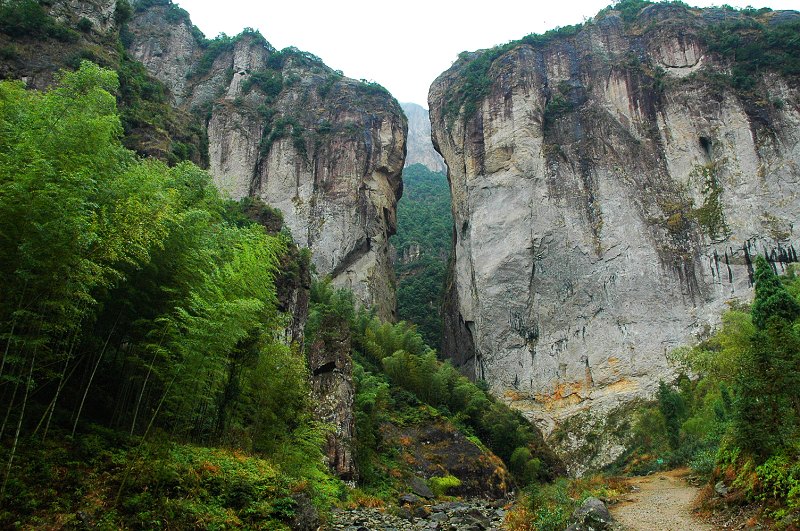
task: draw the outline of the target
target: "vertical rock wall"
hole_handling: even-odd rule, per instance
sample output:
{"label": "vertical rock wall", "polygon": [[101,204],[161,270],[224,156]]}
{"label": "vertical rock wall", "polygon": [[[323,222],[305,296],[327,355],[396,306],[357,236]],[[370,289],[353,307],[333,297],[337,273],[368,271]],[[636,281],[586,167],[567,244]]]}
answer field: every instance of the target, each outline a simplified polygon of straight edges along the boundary
{"label": "vertical rock wall", "polygon": [[389,257],[388,239],[396,229],[395,206],[402,193],[401,171],[404,163],[407,122],[399,105],[382,87],[345,78],[308,53],[293,49],[278,52],[256,33],[245,33],[215,48],[201,41],[187,16],[182,16],[172,4],[137,9],[128,27],[130,33],[129,52],[169,88],[174,103],[191,112],[205,114],[209,148],[210,171],[221,192],[235,199],[254,196],[281,210],[296,242],[313,250],[313,261],[319,274],[331,274],[335,285],[351,288],[361,303],[374,308],[381,317],[393,320],[395,311],[394,279]]}
{"label": "vertical rock wall", "polygon": [[354,459],[355,418],[352,406],[355,394],[355,388],[352,376],[351,339],[349,324],[339,316],[326,314],[321,323],[320,329],[325,331],[319,339],[308,348],[308,362],[312,377],[312,392],[317,399],[315,412],[319,421],[328,423],[334,429],[328,436],[324,450],[329,462],[329,466],[340,477],[347,480],[356,480],[358,475]]}
{"label": "vertical rock wall", "polygon": [[[493,51],[466,54],[432,84],[429,100],[435,145],[447,162],[452,193],[456,258],[447,303],[446,352],[470,377],[487,380],[493,389],[537,421],[548,432],[559,431],[559,450],[576,472],[608,463],[624,449],[613,437],[588,450],[588,432],[600,433],[615,411],[639,398],[652,396],[659,381],[674,376],[667,356],[673,348],[707,336],[730,301],[751,299],[752,256],[765,254],[779,271],[796,259],[800,241],[796,227],[800,206],[800,90],[796,80],[769,73],[758,78],[757,99],[712,80],[730,69],[721,58],[707,52],[702,37],[705,28],[721,18],[740,16],[723,10],[693,10],[671,5],[652,5],[629,25],[612,11],[575,31]],[[466,79],[480,69],[478,61],[486,61],[485,79],[472,78],[473,86],[485,85],[484,97],[462,90]],[[765,14],[767,24],[796,19],[797,12]]]}

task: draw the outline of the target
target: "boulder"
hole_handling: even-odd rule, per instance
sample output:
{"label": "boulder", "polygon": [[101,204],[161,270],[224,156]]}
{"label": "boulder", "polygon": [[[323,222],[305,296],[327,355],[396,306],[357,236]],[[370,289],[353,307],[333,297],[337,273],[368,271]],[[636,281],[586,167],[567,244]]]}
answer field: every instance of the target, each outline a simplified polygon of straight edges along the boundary
{"label": "boulder", "polygon": [[567,529],[571,531],[601,531],[611,529],[613,519],[604,502],[594,497],[588,497],[574,512],[572,516],[572,524]]}

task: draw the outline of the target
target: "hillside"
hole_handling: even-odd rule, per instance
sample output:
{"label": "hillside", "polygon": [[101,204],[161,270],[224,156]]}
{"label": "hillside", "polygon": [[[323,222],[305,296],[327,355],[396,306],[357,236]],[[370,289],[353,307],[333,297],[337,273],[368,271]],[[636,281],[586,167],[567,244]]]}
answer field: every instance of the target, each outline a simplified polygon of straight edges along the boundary
{"label": "hillside", "polygon": [[412,103],[400,103],[403,111],[408,119],[408,131],[407,152],[405,166],[407,167],[416,164],[421,164],[427,167],[430,171],[435,172],[446,173],[446,168],[443,158],[434,150],[431,138],[431,125],[428,111],[418,104]]}
{"label": "hillside", "polygon": [[416,324],[421,335],[429,345],[440,346],[442,334],[442,306],[447,264],[450,257],[452,246],[452,218],[448,183],[445,174],[433,172],[420,163],[405,168],[403,172],[404,196],[398,205],[398,230],[391,243],[396,248],[395,269],[397,279],[398,318]]}

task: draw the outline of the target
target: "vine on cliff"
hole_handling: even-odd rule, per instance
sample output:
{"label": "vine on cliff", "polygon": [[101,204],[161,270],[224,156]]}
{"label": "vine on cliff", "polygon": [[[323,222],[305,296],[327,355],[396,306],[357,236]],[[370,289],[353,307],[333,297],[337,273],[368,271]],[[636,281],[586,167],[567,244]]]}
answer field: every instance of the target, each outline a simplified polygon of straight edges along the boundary
{"label": "vine on cliff", "polygon": [[718,161],[697,168],[692,174],[702,178],[702,185],[703,205],[693,210],[694,217],[712,240],[726,236],[729,230],[724,217],[724,213],[721,202],[722,188],[718,179],[718,173],[722,163]]}

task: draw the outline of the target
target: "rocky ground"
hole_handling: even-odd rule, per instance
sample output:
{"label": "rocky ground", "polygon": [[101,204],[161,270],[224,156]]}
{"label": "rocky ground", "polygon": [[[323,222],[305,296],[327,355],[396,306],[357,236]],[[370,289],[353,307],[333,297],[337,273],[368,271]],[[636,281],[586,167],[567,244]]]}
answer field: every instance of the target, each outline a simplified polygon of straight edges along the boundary
{"label": "rocky ground", "polygon": [[[687,469],[680,469],[627,480],[631,491],[608,509],[600,499],[589,498],[572,514],[568,531],[606,530],[611,531],[712,531],[716,529],[739,528],[705,522],[695,513],[695,502],[700,491],[686,482]],[[490,501],[479,499],[436,503],[428,502],[412,493],[400,497],[401,507],[344,509],[336,511],[323,531],[343,530],[350,531],[414,531],[421,530],[468,531],[501,530],[511,500]]]}
{"label": "rocky ground", "polygon": [[477,531],[501,529],[506,513],[505,502],[475,499],[466,501],[446,502],[428,505],[417,505],[413,510],[410,506],[388,509],[380,509],[362,508],[336,511],[325,530],[370,531],[376,530],[391,531],[433,530],[452,531]]}

